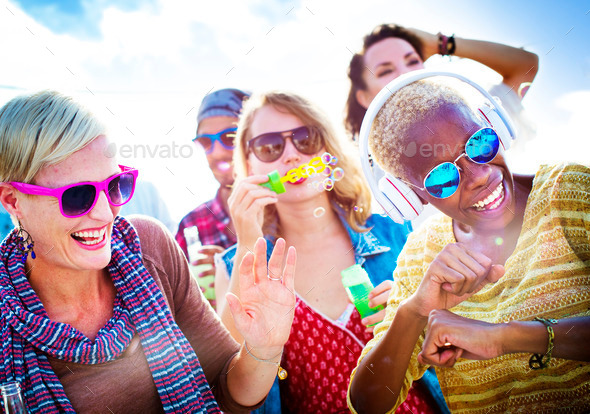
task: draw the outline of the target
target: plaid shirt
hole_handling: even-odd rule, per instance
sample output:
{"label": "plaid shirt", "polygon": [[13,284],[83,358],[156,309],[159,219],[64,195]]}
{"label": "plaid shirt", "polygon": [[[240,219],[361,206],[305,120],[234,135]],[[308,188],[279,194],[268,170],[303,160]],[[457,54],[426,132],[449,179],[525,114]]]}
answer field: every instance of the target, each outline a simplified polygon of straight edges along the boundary
{"label": "plaid shirt", "polygon": [[199,206],[185,216],[179,224],[178,230],[175,238],[188,259],[187,243],[184,234],[184,229],[193,226],[197,226],[200,240],[203,245],[218,245],[225,249],[237,243],[237,236],[228,228],[230,223],[230,216],[223,210],[219,192],[218,192],[215,198]]}

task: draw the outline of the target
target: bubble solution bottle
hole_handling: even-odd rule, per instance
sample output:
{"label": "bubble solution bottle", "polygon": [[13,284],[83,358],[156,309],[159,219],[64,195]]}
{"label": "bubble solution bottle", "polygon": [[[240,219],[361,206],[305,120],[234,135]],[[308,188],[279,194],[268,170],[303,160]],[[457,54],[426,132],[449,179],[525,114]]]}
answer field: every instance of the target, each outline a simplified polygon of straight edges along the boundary
{"label": "bubble solution bottle", "polygon": [[0,388],[3,400],[5,414],[27,414],[28,412],[24,403],[22,396],[21,388],[19,383],[15,381],[1,384]]}
{"label": "bubble solution bottle", "polygon": [[367,273],[360,265],[356,264],[341,271],[342,282],[349,297],[349,298],[355,306],[362,319],[383,309],[382,304],[374,308],[370,308],[368,304],[369,301],[368,296],[374,287],[371,282]]}

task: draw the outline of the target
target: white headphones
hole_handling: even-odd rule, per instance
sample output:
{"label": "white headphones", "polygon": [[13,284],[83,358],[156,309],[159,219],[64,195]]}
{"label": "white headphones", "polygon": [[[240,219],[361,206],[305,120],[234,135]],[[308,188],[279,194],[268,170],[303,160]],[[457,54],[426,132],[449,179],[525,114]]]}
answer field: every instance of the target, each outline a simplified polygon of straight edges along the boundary
{"label": "white headphones", "polygon": [[[415,192],[407,185],[397,178],[386,172],[373,160],[373,165],[371,165],[368,149],[368,138],[375,118],[386,101],[398,90],[416,81],[435,76],[446,76],[458,79],[472,86],[482,94],[488,101],[478,108],[483,120],[488,123],[497,133],[504,150],[509,148],[511,140],[515,139],[515,129],[508,115],[497,99],[493,97],[481,86],[461,75],[454,73],[420,69],[400,76],[392,81],[379,92],[368,107],[362,123],[359,135],[359,144],[362,169],[369,183],[370,188],[376,199],[389,217],[397,223],[402,223],[406,220],[411,220],[417,217],[423,210],[423,204]],[[377,181],[376,174],[381,177]]]}

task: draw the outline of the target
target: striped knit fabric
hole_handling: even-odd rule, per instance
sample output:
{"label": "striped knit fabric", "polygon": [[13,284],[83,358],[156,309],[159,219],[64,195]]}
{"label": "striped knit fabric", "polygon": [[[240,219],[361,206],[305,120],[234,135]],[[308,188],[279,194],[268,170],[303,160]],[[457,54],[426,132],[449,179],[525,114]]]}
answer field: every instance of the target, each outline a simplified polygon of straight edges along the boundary
{"label": "striped knit fabric", "polygon": [[[590,316],[590,168],[578,165],[561,165],[552,167],[544,166],[537,172],[525,212],[523,227],[515,250],[505,264],[506,273],[497,284],[490,284],[466,301],[450,310],[456,314],[473,319],[494,323],[502,323],[514,320],[533,320],[536,316],[557,319],[580,316]],[[453,368],[436,368],[439,381],[450,410],[454,413],[543,412],[587,412],[590,408],[590,363],[556,358],[552,358],[548,368],[540,370],[529,370],[528,360],[532,354],[518,353],[482,361],[459,359]],[[376,328],[375,337],[363,350],[361,360],[385,334],[401,301],[410,296],[418,287],[429,265],[445,245],[456,242],[450,217],[437,215],[411,235],[400,257],[394,276],[395,281],[384,322]],[[428,367],[418,364],[416,358],[422,346],[423,336],[421,336],[410,361],[406,379],[398,403],[405,400],[412,378],[419,378]]]}
{"label": "striped knit fabric", "polygon": [[117,290],[113,316],[99,332],[95,341],[91,341],[70,325],[51,321],[37,296],[28,282],[21,259],[22,254],[16,245],[16,230],[2,245],[0,251],[0,296],[2,317],[0,321],[1,350],[0,369],[0,383],[16,379],[24,390],[25,400],[31,413],[74,412],[61,384],[50,366],[46,354],[65,361],[86,364],[103,363],[119,357],[130,343],[135,331],[139,334],[153,378],[166,413],[219,413],[218,408],[197,357],[194,351],[173,319],[162,294],[155,282],[143,265],[139,239],[133,227],[124,219],[119,217],[115,221],[111,243],[112,258],[108,268]]}

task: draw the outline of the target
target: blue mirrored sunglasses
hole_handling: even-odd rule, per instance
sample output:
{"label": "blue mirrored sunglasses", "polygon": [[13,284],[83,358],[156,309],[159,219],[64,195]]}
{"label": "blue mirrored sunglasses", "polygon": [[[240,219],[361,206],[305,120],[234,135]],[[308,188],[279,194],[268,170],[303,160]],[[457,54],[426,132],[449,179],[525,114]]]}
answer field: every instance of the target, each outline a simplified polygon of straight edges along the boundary
{"label": "blue mirrored sunglasses", "polygon": [[235,148],[234,144],[234,140],[236,136],[237,127],[230,127],[219,132],[215,134],[198,134],[192,141],[201,145],[205,151],[206,155],[212,152],[215,141],[217,141],[225,148],[229,150],[233,150]]}
{"label": "blue mirrored sunglasses", "polygon": [[496,156],[499,150],[499,139],[497,133],[491,128],[482,128],[476,132],[467,140],[464,152],[452,162],[445,162],[438,165],[431,169],[424,179],[424,187],[421,188],[411,183],[407,183],[419,189],[427,191],[432,196],[441,199],[447,198],[453,195],[458,189],[461,179],[461,169],[456,164],[462,157],[466,156],[473,162],[479,164],[485,164],[491,162]]}

